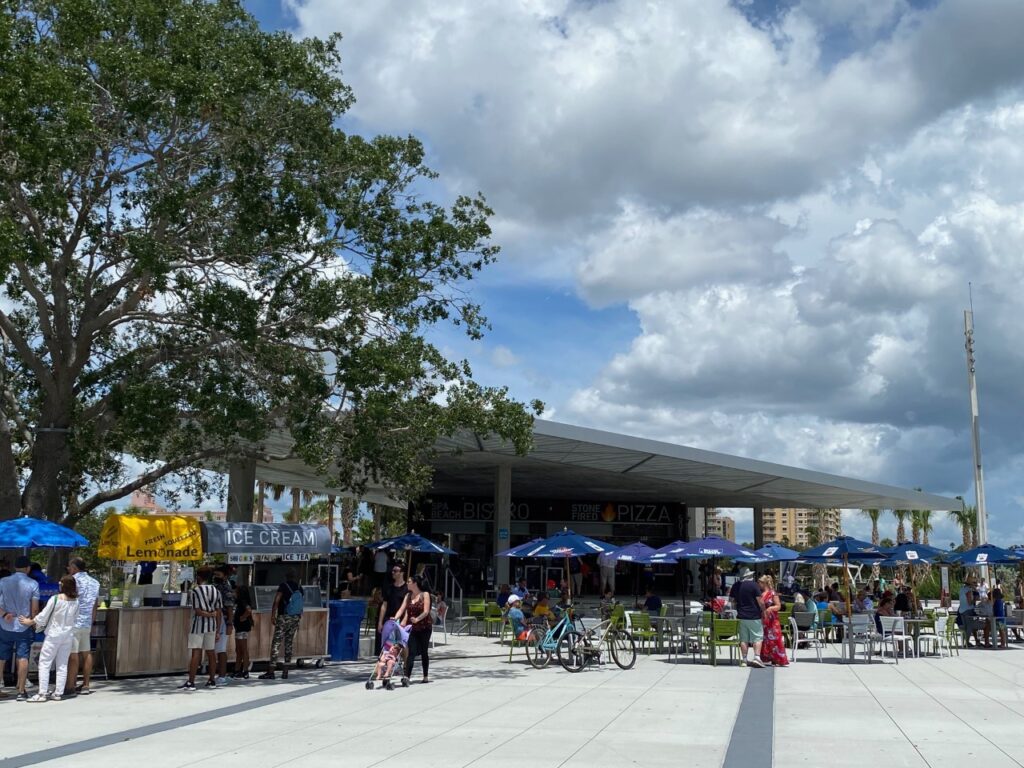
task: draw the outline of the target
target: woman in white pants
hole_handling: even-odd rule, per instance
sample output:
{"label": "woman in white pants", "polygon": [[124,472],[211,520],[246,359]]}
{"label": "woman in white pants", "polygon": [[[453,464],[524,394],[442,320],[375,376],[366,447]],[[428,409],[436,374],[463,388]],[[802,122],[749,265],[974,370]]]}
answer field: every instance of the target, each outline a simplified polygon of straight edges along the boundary
{"label": "woman in white pants", "polygon": [[[34,703],[42,702],[50,698],[55,701],[59,701],[65,688],[68,668],[68,660],[72,649],[74,636],[73,631],[79,612],[79,602],[77,598],[77,584],[73,576],[64,576],[60,583],[60,593],[49,600],[43,610],[33,619],[19,617],[20,623],[25,626],[35,625],[35,631],[45,631],[46,635],[40,654],[38,669],[39,692],[27,700]],[[57,665],[56,688],[52,697],[48,695],[50,670],[55,660]]]}

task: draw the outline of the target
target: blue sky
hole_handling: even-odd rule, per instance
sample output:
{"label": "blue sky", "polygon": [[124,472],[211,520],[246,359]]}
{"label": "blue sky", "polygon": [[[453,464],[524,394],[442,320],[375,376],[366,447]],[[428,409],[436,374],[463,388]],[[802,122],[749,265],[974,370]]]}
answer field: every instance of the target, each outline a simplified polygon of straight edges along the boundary
{"label": "blue sky", "polygon": [[[246,4],[265,27],[306,35],[342,32],[343,76],[358,98],[345,127],[364,133],[414,134],[423,140],[441,177],[429,193],[439,201],[482,191],[495,209],[494,241],[503,247],[500,261],[473,286],[494,328],[480,344],[439,328],[435,338],[452,356],[468,358],[483,383],[508,385],[519,399],[543,398],[555,419],[953,495],[973,496],[962,315],[973,282],[991,539],[1001,543],[1024,541],[1019,473],[1024,466],[1024,429],[1018,389],[1024,374],[1018,287],[1024,280],[1024,153],[1024,60],[1017,32],[1024,27],[1024,4],[1016,0],[677,0],[673,2],[541,0],[527,4],[484,0],[416,1],[263,0]],[[955,529],[940,520],[935,541],[957,540]],[[739,537],[749,538],[749,514],[739,514]],[[868,527],[851,515],[846,528],[863,535]]]}

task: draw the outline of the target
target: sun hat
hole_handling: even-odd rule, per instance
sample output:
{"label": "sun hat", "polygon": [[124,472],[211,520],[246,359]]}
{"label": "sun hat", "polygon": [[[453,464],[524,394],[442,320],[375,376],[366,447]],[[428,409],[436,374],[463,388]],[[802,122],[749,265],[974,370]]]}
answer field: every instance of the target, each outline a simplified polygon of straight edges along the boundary
{"label": "sun hat", "polygon": [[746,580],[751,578],[754,576],[754,572],[749,568],[743,568],[740,572],[739,576],[740,580]]}

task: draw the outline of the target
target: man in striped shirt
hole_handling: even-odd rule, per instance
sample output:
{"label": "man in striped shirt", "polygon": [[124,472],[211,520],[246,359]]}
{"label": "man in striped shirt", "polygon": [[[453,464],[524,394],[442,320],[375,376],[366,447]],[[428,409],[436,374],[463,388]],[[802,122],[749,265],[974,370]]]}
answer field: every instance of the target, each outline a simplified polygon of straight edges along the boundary
{"label": "man in striped shirt", "polygon": [[189,594],[189,604],[192,608],[193,615],[188,640],[188,647],[191,651],[188,679],[183,685],[179,686],[179,690],[195,691],[195,678],[203,652],[207,654],[208,671],[210,676],[204,687],[217,688],[215,676],[217,667],[216,662],[215,645],[220,633],[220,621],[222,610],[222,602],[219,590],[211,584],[212,570],[206,565],[196,571],[196,582]]}
{"label": "man in striped shirt", "polygon": [[[91,630],[95,620],[99,591],[99,582],[87,573],[87,565],[81,557],[75,557],[70,560],[67,571],[76,581],[78,592],[79,609],[78,618],[74,627],[74,641],[69,661],[66,693],[89,694],[93,660],[91,645]],[[83,681],[80,687],[75,687],[80,663]]]}

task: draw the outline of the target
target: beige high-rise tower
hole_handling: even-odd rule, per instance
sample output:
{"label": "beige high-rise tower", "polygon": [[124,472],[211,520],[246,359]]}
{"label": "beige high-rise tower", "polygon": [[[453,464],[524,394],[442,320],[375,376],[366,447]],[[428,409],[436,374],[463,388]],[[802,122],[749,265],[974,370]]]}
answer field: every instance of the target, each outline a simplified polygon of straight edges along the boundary
{"label": "beige high-rise tower", "polygon": [[775,542],[798,549],[807,547],[833,539],[842,534],[841,515],[839,509],[826,509],[822,510],[810,509],[782,508],[769,509],[764,509],[763,536],[765,542]]}

